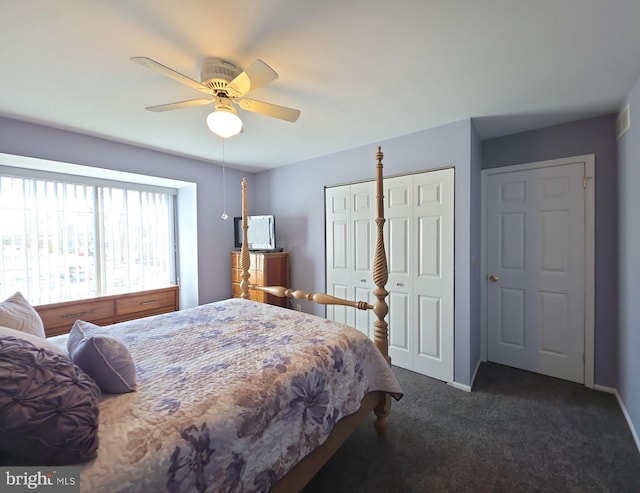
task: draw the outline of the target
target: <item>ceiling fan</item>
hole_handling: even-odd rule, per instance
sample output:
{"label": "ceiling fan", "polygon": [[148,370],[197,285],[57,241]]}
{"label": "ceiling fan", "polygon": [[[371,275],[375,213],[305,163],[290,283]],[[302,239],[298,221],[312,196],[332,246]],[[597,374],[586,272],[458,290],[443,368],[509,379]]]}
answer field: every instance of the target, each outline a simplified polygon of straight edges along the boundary
{"label": "ceiling fan", "polygon": [[228,61],[217,58],[208,58],[204,60],[201,70],[201,83],[147,57],[132,57],[131,60],[206,94],[210,97],[146,107],[150,111],[159,112],[214,103],[214,110],[207,118],[207,123],[211,131],[224,138],[235,135],[242,130],[242,122],[238,116],[234,104],[245,110],[295,123],[300,114],[299,110],[246,98],[248,93],[275,80],[279,76],[269,65],[258,59],[253,62],[243,72]]}

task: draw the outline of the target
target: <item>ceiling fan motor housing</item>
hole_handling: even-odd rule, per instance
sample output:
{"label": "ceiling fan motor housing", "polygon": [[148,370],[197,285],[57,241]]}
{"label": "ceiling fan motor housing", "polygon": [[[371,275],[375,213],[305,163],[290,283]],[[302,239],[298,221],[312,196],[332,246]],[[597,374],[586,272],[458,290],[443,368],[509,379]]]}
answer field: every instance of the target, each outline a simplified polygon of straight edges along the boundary
{"label": "ceiling fan motor housing", "polygon": [[233,64],[222,59],[216,58],[208,58],[204,60],[201,71],[201,83],[216,91],[223,91],[226,89],[227,83],[234,79],[241,71]]}

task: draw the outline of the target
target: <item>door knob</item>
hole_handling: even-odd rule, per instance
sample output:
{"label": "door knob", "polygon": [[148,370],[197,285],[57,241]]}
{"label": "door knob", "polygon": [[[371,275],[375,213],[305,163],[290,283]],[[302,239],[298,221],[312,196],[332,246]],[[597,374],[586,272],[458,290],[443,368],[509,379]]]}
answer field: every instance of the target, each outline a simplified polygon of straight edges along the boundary
{"label": "door knob", "polygon": [[496,282],[497,282],[499,278],[495,275],[493,273],[490,277],[489,275],[489,280],[495,283]]}

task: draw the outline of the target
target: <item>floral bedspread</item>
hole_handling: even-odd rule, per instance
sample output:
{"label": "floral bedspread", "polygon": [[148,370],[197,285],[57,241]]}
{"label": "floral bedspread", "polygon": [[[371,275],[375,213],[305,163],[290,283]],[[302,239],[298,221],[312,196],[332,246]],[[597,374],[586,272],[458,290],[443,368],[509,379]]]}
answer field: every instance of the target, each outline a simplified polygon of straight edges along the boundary
{"label": "floral bedspread", "polygon": [[399,399],[402,390],[391,370],[375,346],[366,336],[355,329],[308,314],[240,299],[232,299],[167,314],[105,327],[104,332],[125,342],[137,364],[138,391],[127,394],[104,396],[100,406],[98,457],[85,466],[81,474],[81,490],[89,492],[266,492],[301,459],[324,442],[336,421],[357,410],[363,397],[373,390],[387,391]]}

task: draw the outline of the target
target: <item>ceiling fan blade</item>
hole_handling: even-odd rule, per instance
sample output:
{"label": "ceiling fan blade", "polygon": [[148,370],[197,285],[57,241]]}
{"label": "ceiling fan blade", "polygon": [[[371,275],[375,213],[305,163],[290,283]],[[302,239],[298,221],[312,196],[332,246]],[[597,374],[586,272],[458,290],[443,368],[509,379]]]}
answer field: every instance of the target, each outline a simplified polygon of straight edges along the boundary
{"label": "ceiling fan blade", "polygon": [[301,114],[300,110],[290,108],[269,103],[262,102],[250,99],[241,99],[239,100],[234,100],[242,109],[291,122],[295,122]]}
{"label": "ceiling fan blade", "polygon": [[231,81],[227,84],[226,89],[231,96],[235,97],[239,97],[243,96],[249,92],[265,85],[278,78],[278,74],[268,65],[261,60],[257,59],[243,72],[239,74]]}
{"label": "ceiling fan blade", "polygon": [[151,59],[146,57],[132,57],[131,60],[171,78],[190,87],[208,94],[212,94],[211,89],[197,81]]}
{"label": "ceiling fan blade", "polygon": [[214,100],[210,99],[196,99],[172,103],[153,106],[146,107],[147,110],[156,112],[160,112],[178,109],[196,106],[205,105],[203,104],[213,103]]}

